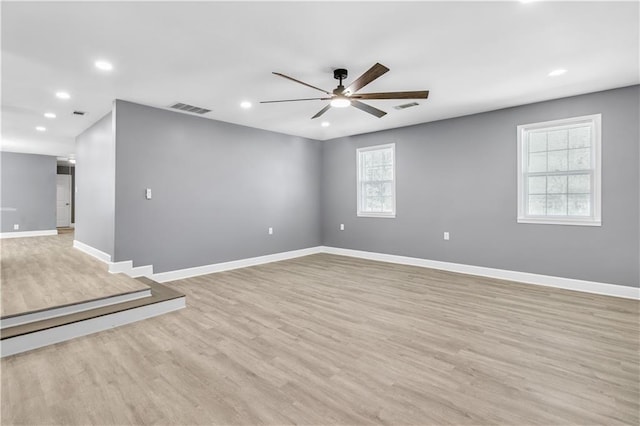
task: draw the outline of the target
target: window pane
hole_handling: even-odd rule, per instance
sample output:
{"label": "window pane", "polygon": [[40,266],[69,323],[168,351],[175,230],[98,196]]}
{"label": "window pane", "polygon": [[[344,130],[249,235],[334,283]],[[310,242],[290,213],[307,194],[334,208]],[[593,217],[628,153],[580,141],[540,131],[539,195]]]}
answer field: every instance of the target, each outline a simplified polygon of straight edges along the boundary
{"label": "window pane", "polygon": [[383,199],[383,212],[392,212],[393,210],[393,201],[391,196],[385,196]]}
{"label": "window pane", "polygon": [[568,183],[568,193],[590,193],[591,179],[591,175],[573,175],[569,176]]}
{"label": "window pane", "polygon": [[539,176],[535,177],[528,177],[528,194],[546,194],[546,188],[547,184],[545,176]]}
{"label": "window pane", "polygon": [[385,180],[393,180],[393,170],[392,166],[388,165],[382,165],[380,166],[375,166],[371,168],[367,171],[366,180],[372,180],[376,181]]}
{"label": "window pane", "polygon": [[591,129],[589,126],[574,128],[569,130],[569,148],[573,148],[588,147],[591,145]]}
{"label": "window pane", "polygon": [[590,205],[590,195],[586,194],[570,194],[568,200],[568,214],[574,216],[591,216]]}
{"label": "window pane", "polygon": [[591,168],[591,150],[588,148],[584,148],[580,149],[575,149],[569,150],[569,170],[585,170]]}
{"label": "window pane", "polygon": [[547,215],[559,216],[563,216],[567,215],[567,195],[561,194],[563,195],[557,195],[547,195]]}
{"label": "window pane", "polygon": [[363,211],[374,213],[392,212],[392,196],[377,196],[375,197],[367,197],[364,201],[365,207]]}
{"label": "window pane", "polygon": [[549,176],[547,179],[547,193],[567,193],[567,176]]}
{"label": "window pane", "polygon": [[567,171],[567,150],[561,150],[559,151],[548,151],[548,171]]}
{"label": "window pane", "polygon": [[529,195],[528,206],[528,215],[535,215],[542,216],[546,214],[546,195]]}
{"label": "window pane", "polygon": [[528,146],[529,148],[529,152],[539,152],[547,150],[547,136],[546,132],[533,132],[529,134],[529,142]]}
{"label": "window pane", "polygon": [[558,131],[553,131],[548,133],[548,151],[555,150],[560,150],[568,148],[568,130],[560,130]]}
{"label": "window pane", "polygon": [[365,206],[364,211],[371,212],[377,212],[381,211],[382,204],[379,197],[366,197],[364,201],[365,201]]}
{"label": "window pane", "polygon": [[381,182],[367,182],[363,184],[363,194],[367,197],[375,197],[383,195],[385,190],[385,183]]}
{"label": "window pane", "polygon": [[533,153],[529,155],[529,161],[528,172],[543,172],[547,171],[547,152],[541,152],[539,153]]}

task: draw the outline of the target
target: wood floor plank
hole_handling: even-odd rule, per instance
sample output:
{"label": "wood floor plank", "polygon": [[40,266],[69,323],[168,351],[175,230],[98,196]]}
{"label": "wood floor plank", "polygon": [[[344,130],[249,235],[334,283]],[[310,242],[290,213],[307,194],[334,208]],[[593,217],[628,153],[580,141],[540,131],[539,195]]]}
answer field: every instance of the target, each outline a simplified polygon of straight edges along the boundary
{"label": "wood floor plank", "polygon": [[172,282],[168,285],[187,296],[188,307],[181,311],[1,360],[2,424],[278,424],[478,425],[483,424],[528,425],[637,425],[639,421],[640,334],[638,301],[553,289],[446,272],[323,254]]}

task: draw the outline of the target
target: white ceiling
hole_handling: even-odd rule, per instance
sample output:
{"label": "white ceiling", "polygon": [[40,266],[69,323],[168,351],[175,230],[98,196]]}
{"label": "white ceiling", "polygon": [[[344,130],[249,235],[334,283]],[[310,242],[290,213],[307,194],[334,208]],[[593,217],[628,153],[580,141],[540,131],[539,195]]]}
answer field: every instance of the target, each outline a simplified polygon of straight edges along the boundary
{"label": "white ceiling", "polygon": [[[397,127],[639,83],[639,2],[425,2],[193,2],[77,2],[15,3],[3,1],[2,6],[2,150],[66,156],[75,152],[74,138],[110,110],[115,98],[161,107],[180,101],[209,109],[208,118],[321,140]],[[430,98],[416,107],[399,111],[392,107],[409,101],[366,101],[389,113],[380,119],[353,108],[331,109],[320,119],[310,119],[327,101],[314,101],[283,104],[257,104],[262,100],[316,97],[322,93],[271,74],[279,71],[330,91],[336,87],[331,69],[342,67],[349,69],[348,84],[378,61],[392,70],[359,92],[430,90]],[[114,63],[114,71],[107,73],[93,67],[94,60],[105,58]],[[53,95],[61,89],[70,92],[71,99],[63,102]],[[547,73],[561,67],[569,71],[561,77],[548,77]],[[255,104],[249,111],[238,107],[243,99]],[[42,117],[47,110],[57,114],[56,120]],[[84,117],[73,116],[74,109],[88,112]],[[46,126],[47,132],[36,132],[35,126]],[[331,127],[321,127],[321,121],[330,121]]]}

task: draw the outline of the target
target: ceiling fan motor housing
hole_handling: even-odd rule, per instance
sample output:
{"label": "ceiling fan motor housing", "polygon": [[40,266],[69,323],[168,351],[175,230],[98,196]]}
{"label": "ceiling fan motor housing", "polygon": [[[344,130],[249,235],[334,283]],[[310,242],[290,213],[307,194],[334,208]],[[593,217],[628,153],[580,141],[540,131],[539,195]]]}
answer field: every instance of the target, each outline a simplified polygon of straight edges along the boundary
{"label": "ceiling fan motor housing", "polygon": [[345,69],[339,68],[334,70],[334,78],[338,80],[342,80],[346,79],[348,75],[348,71]]}

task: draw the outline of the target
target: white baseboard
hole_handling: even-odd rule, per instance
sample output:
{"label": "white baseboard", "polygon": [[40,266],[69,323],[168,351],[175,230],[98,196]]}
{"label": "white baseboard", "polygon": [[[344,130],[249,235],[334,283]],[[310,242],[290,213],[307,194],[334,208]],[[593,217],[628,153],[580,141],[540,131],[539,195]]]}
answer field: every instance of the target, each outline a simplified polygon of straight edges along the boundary
{"label": "white baseboard", "polygon": [[142,277],[151,277],[153,274],[153,266],[149,265],[134,267],[133,263],[130,259],[129,261],[113,262],[109,262],[108,269],[110,273],[124,273],[129,276],[133,278]]}
{"label": "white baseboard", "polygon": [[1,357],[8,356],[76,338],[153,317],[184,308],[185,304],[185,297],[173,299],[94,318],[22,335],[2,340],[1,351]]}
{"label": "white baseboard", "polygon": [[354,257],[378,261],[429,268],[512,281],[523,283],[552,287],[589,293],[633,299],[640,299],[640,288],[559,277],[522,272],[470,265],[424,259],[379,253],[323,246],[321,248],[324,253]]}
{"label": "white baseboard", "polygon": [[149,265],[134,267],[131,260],[127,261],[113,262],[111,260],[111,255],[103,252],[95,248],[74,239],[73,247],[107,264],[109,273],[124,273],[132,278],[143,277],[151,277],[153,274],[153,266]]}
{"label": "white baseboard", "polygon": [[105,263],[111,263],[111,255],[110,255],[77,240],[73,240],[73,247]]}
{"label": "white baseboard", "polygon": [[0,329],[58,317],[77,313],[89,310],[131,301],[146,297],[151,297],[151,288],[141,290],[118,295],[63,306],[55,307],[34,312],[11,316],[0,319]]}
{"label": "white baseboard", "polygon": [[57,228],[52,230],[27,231],[8,232],[0,233],[0,239],[13,238],[32,237],[45,236],[49,236],[58,235]]}
{"label": "white baseboard", "polygon": [[268,255],[226,262],[201,266],[153,274],[150,278],[157,282],[161,283],[224,271],[258,265],[300,257],[322,252],[322,247],[314,247],[304,249],[296,250]]}
{"label": "white baseboard", "polygon": [[134,267],[131,261],[111,262],[109,255],[84,244],[74,241],[75,247],[99,259],[108,264],[110,272],[121,272],[133,277],[144,276],[161,283],[203,275],[274,262],[320,253],[326,253],[435,269],[531,284],[610,296],[640,300],[640,288],[560,277],[462,264],[380,253],[324,246],[320,246],[256,257],[159,273],[153,273],[153,265]]}

